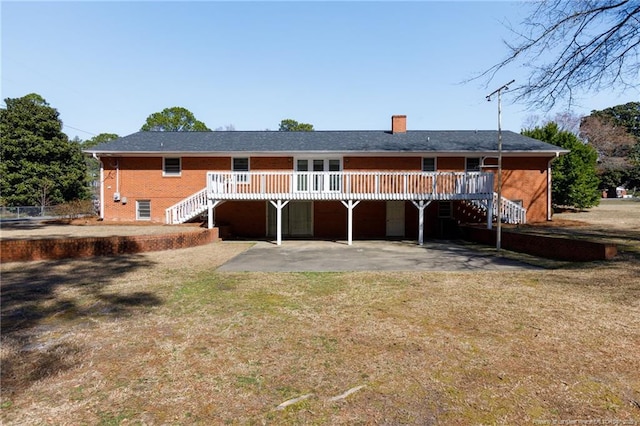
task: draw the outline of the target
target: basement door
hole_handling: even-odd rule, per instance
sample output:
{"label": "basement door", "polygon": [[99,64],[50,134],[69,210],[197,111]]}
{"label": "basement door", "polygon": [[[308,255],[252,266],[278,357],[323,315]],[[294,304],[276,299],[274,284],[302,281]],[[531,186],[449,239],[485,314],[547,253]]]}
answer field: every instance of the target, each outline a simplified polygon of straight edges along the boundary
{"label": "basement door", "polygon": [[[312,217],[312,202],[308,201],[290,201],[282,210],[282,232],[283,236],[296,237],[308,237],[313,236]],[[268,203],[268,236],[272,237],[275,236],[277,228],[277,212],[271,203]]]}
{"label": "basement door", "polygon": [[386,237],[404,237],[405,233],[405,201],[386,201]]}

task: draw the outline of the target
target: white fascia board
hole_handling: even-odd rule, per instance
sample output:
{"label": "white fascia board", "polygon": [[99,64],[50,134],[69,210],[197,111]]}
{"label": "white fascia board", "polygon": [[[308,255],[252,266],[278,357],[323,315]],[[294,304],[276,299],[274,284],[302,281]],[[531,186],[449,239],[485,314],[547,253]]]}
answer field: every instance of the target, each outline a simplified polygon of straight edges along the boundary
{"label": "white fascia board", "polygon": [[[497,156],[499,151],[381,151],[266,151],[255,152],[245,151],[208,151],[204,152],[184,151],[146,151],[142,152],[106,151],[97,151],[85,150],[86,154],[94,154],[100,157],[164,157],[168,156],[181,157],[309,157],[342,157],[346,156],[369,157],[413,157],[417,156],[440,157],[480,157]],[[501,155],[512,157],[544,157],[564,155],[570,150],[560,149],[558,150],[532,151],[513,151],[503,150]]]}

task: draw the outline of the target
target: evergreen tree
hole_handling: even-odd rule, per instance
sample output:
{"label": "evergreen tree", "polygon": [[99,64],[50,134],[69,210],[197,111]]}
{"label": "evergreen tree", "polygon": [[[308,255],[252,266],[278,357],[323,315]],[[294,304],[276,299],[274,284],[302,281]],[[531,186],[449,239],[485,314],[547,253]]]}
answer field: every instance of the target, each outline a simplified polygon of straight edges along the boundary
{"label": "evergreen tree", "polygon": [[551,121],[543,127],[539,127],[523,131],[521,134],[570,150],[568,154],[562,156],[552,162],[552,203],[557,206],[564,206],[584,209],[598,205],[601,195],[598,189],[599,181],[596,168],[598,154],[594,148],[584,143],[574,133],[559,130],[558,125]]}
{"label": "evergreen tree", "polygon": [[89,195],[84,157],[79,143],[69,140],[66,134],[62,132],[62,124],[57,110],[51,107],[40,95],[33,93],[20,98],[5,98],[6,108],[0,109],[0,187],[2,204],[9,206],[30,205],[51,205],[78,199],[86,199]]}
{"label": "evergreen tree", "polygon": [[[119,138],[118,134],[110,133],[101,133],[87,140],[79,142],[82,149],[85,150],[94,147],[99,144],[108,142]],[[88,179],[90,181],[95,181],[99,180],[100,165],[100,161],[90,156],[85,156],[85,162],[87,167]],[[93,189],[94,192],[98,190],[98,188],[94,186]]]}

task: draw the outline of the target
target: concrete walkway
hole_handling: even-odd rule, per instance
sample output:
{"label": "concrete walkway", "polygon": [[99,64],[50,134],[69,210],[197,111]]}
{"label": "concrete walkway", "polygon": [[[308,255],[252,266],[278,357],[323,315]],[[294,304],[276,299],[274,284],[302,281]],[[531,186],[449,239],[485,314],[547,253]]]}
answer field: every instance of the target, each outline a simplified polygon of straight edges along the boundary
{"label": "concrete walkway", "polygon": [[470,248],[443,241],[436,242],[430,241],[419,247],[414,241],[355,241],[351,247],[344,242],[312,241],[284,241],[281,247],[269,242],[258,242],[251,248],[232,259],[216,270],[224,272],[320,272],[343,271],[472,271],[540,269],[537,267],[513,260],[497,257],[493,254],[476,251]]}

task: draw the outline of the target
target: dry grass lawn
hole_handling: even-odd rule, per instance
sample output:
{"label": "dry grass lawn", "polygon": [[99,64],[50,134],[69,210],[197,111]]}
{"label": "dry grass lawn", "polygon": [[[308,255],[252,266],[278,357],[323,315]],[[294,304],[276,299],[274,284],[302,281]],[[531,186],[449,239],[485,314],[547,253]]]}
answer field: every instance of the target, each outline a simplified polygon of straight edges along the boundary
{"label": "dry grass lawn", "polygon": [[[609,205],[578,214],[583,226],[571,222],[571,214],[561,214],[563,228],[606,236],[606,230],[629,246],[615,261],[570,265],[551,270],[518,272],[426,273],[218,273],[215,268],[249,246],[243,243],[225,243],[173,251],[121,257],[2,265],[2,396],[0,419],[3,424],[149,424],[625,424],[640,424],[640,254],[640,215],[622,228],[615,214],[592,226],[587,223]],[[633,203],[632,212],[640,213],[640,203]]]}

